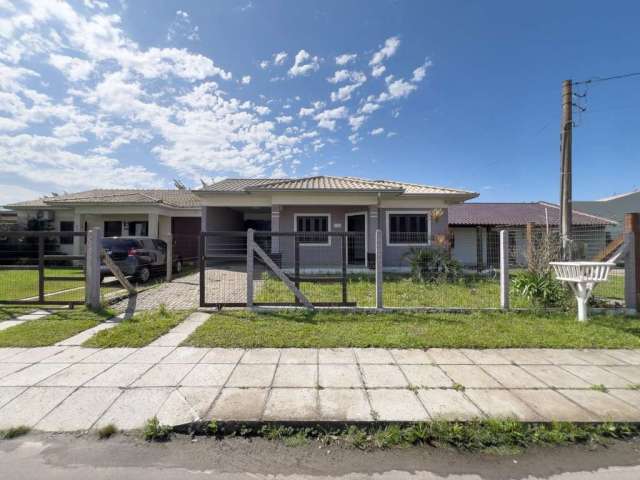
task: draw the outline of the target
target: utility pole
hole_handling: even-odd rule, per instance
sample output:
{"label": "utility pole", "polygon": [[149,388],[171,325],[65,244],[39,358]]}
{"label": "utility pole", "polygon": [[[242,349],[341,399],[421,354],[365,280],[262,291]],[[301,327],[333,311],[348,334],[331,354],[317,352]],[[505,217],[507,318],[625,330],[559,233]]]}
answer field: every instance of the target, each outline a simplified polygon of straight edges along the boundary
{"label": "utility pole", "polygon": [[572,130],[573,124],[572,119],[573,97],[571,80],[564,80],[562,86],[562,110],[561,133],[561,174],[560,197],[560,225],[561,247],[562,256],[563,260],[571,260],[572,197]]}

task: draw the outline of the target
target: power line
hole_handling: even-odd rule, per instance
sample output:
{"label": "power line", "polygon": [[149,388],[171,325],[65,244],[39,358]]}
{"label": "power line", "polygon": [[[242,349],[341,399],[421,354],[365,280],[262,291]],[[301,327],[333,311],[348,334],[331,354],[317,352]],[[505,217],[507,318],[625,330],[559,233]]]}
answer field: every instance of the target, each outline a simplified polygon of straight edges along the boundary
{"label": "power line", "polygon": [[581,81],[572,82],[574,85],[587,84],[612,80],[622,79],[636,76],[640,76],[640,72],[629,73],[602,78],[600,77],[594,77],[590,79]]}

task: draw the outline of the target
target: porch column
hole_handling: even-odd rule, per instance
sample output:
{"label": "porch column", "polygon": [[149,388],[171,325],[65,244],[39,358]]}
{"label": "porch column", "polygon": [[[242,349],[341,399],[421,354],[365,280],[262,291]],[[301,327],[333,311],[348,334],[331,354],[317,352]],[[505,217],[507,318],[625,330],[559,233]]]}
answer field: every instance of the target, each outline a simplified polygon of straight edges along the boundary
{"label": "porch column", "polygon": [[159,215],[156,213],[148,213],[148,237],[158,238],[159,234],[158,225],[159,227]]}
{"label": "porch column", "polygon": [[[280,215],[283,208],[279,205],[272,205],[271,210],[271,232],[280,232]],[[279,236],[273,236],[271,240],[271,249],[272,253],[279,253]]]}
{"label": "porch column", "polygon": [[[73,236],[73,255],[82,255],[82,248],[84,244],[83,238],[78,236]],[[74,217],[74,231],[79,232],[84,231],[84,215],[75,212]]]}
{"label": "porch column", "polygon": [[208,214],[208,209],[206,206],[202,206],[204,207],[201,207],[201,232],[205,232],[207,231],[208,221],[208,217],[207,212]]}

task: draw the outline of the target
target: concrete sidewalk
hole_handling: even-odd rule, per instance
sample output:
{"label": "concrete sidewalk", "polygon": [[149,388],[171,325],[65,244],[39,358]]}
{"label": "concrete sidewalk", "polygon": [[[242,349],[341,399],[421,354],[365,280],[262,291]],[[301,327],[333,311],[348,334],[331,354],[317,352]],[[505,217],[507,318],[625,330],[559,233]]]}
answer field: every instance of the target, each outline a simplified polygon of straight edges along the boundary
{"label": "concrete sidewalk", "polygon": [[[640,391],[635,389],[640,382],[640,350],[542,350],[526,349],[483,350],[436,349],[420,350],[354,349],[213,349],[167,346],[168,342],[158,341],[155,346],[139,348],[92,349],[65,345],[26,349],[10,348],[0,349],[0,428],[23,425],[49,431],[69,431],[86,430],[111,423],[122,429],[136,429],[156,414],[164,424],[178,425],[197,420],[368,421],[418,421],[438,418],[457,419],[512,417],[525,421],[640,421]],[[609,392],[596,391],[592,385],[604,385]]]}

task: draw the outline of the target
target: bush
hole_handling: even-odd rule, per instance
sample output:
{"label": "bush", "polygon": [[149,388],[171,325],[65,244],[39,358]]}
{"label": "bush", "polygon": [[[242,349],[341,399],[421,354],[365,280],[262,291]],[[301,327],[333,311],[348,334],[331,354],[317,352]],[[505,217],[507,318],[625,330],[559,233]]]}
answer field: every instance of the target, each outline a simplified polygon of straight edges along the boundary
{"label": "bush", "polygon": [[154,417],[148,420],[145,425],[142,434],[144,439],[150,442],[152,441],[161,442],[169,440],[172,431],[171,426],[163,425],[159,422],[158,418],[154,416]]}
{"label": "bush", "polygon": [[515,274],[512,284],[512,288],[515,293],[526,299],[536,306],[543,307],[547,307],[560,306],[564,304],[567,298],[567,292],[564,286],[560,282],[556,280],[551,272],[541,273],[533,271],[526,271]]}
{"label": "bush", "polygon": [[452,258],[450,252],[445,248],[437,247],[431,248],[412,248],[402,257],[408,259],[411,269],[412,278],[416,281],[421,282],[436,282],[443,281],[452,282],[458,280],[462,273],[462,268],[460,263],[456,260]]}

